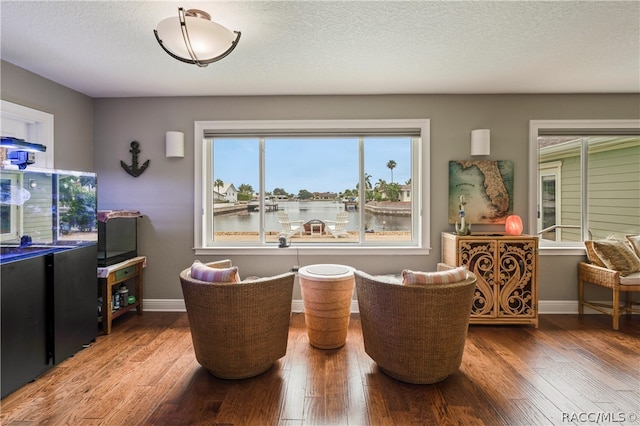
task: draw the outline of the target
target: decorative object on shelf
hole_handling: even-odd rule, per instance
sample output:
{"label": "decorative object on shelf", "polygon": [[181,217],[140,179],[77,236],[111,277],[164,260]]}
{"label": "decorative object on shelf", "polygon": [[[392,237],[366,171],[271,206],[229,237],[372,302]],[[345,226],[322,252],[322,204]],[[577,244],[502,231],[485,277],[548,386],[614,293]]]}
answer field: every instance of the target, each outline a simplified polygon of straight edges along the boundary
{"label": "decorative object on shelf", "polygon": [[184,10],[181,6],[178,10],[178,17],[173,17],[162,20],[154,31],[155,36],[162,49],[175,59],[187,63],[205,67],[209,64],[222,59],[231,53],[237,45],[241,35],[239,31],[232,31],[221,25],[212,21],[209,13],[196,9]]}
{"label": "decorative object on shelf", "polygon": [[471,131],[471,156],[485,156],[490,154],[490,129],[477,129]]}
{"label": "decorative object on shelf", "polygon": [[167,131],[165,139],[166,144],[165,149],[165,153],[167,158],[174,157],[180,158],[184,157],[184,135],[182,132],[174,131]]}
{"label": "decorative object on shelf", "polygon": [[465,205],[467,204],[464,195],[460,195],[459,202],[460,200],[459,208],[459,212],[460,224],[456,221],[455,225],[456,235],[469,235],[471,232],[471,223],[465,224]]}
{"label": "decorative object on shelf", "polygon": [[466,222],[475,224],[504,224],[507,216],[513,213],[513,183],[514,169],[512,161],[476,160],[449,161],[449,223],[453,224],[459,219],[459,196],[464,195],[467,202]]}
{"label": "decorative object on shelf", "polygon": [[129,174],[134,177],[138,177],[146,170],[150,163],[150,160],[146,160],[140,168],[138,165],[138,155],[141,151],[139,148],[140,145],[138,141],[132,141],[130,145],[132,147],[129,151],[132,155],[132,164],[128,165],[122,161],[120,162],[123,169]]}
{"label": "decorative object on shelf", "polygon": [[516,215],[511,215],[507,217],[505,224],[505,231],[507,235],[517,236],[522,234],[523,228],[523,224],[520,216]]}

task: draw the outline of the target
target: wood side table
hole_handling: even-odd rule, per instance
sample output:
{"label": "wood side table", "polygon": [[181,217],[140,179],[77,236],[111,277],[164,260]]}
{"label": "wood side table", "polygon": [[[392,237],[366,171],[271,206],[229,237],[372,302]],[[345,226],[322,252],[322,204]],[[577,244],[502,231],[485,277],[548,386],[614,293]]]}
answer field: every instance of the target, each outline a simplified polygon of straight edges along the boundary
{"label": "wood side table", "polygon": [[[98,268],[98,278],[99,290],[102,297],[102,318],[103,330],[105,334],[111,334],[112,320],[135,308],[139,316],[143,311],[143,270],[146,266],[146,256],[139,256],[107,267]],[[134,295],[136,299],[134,303],[123,306],[116,310],[113,309],[112,296],[115,287],[129,280],[133,280],[133,286],[128,285],[129,293]]]}
{"label": "wood side table", "polygon": [[318,264],[301,267],[298,272],[304,308],[305,320],[309,342],[312,346],[322,349],[333,349],[341,347],[346,343],[346,339],[350,317],[350,310],[353,291],[355,285],[354,276],[354,268],[348,266],[332,264]]}

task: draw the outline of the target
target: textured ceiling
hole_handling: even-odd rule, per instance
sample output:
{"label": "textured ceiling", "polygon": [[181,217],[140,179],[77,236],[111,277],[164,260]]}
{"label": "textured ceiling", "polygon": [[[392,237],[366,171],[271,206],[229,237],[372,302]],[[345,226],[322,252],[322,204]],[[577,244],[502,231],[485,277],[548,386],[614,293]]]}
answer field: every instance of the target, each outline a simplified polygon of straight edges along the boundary
{"label": "textured ceiling", "polygon": [[[542,2],[388,1],[184,1],[19,1],[1,0],[1,59],[93,97],[231,95],[252,95],[460,93],[640,93],[640,1],[546,1]],[[218,22],[243,34],[237,48],[228,57],[203,69],[170,58],[158,45],[152,32],[160,20],[176,15],[178,7],[204,9]]]}

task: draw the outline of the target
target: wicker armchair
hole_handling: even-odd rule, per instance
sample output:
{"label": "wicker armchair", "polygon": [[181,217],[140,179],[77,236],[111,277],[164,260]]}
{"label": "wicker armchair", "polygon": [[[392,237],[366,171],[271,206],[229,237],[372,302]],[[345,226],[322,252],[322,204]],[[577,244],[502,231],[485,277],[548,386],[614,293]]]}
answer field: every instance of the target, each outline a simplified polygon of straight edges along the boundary
{"label": "wicker armchair", "polygon": [[382,278],[376,278],[356,270],[355,279],[365,351],[378,365],[380,369],[392,377],[405,382],[420,384],[436,383],[443,380],[458,369],[461,364],[469,321],[476,279],[475,275],[469,272],[466,280],[452,284],[406,285],[392,283]]}
{"label": "wicker armchair", "polygon": [[[593,241],[585,241],[586,250],[589,262],[580,262],[578,268],[578,302],[579,314],[583,315],[585,306],[612,317],[613,329],[619,331],[619,320],[620,316],[626,313],[640,313],[640,302],[633,302],[632,292],[640,292],[640,271],[627,276],[621,276],[619,271],[608,269],[599,258],[593,247]],[[589,284],[610,289],[612,292],[612,302],[594,301],[588,301],[585,297],[585,284]],[[625,304],[621,306],[621,294],[625,294]]]}
{"label": "wicker armchair", "polygon": [[[180,273],[180,278],[197,361],[213,375],[224,379],[238,379],[256,376],[268,370],[280,358],[286,354],[291,311],[292,293],[295,274],[289,273],[232,284],[204,282],[191,278],[190,269],[186,269]],[[224,267],[232,266],[230,261],[208,264],[209,266]]]}

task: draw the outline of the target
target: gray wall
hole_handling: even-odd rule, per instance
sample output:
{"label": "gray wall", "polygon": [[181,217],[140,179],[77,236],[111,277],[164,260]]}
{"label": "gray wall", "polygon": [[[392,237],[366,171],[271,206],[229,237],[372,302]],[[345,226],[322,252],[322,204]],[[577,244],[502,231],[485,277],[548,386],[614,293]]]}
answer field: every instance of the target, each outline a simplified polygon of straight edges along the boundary
{"label": "gray wall", "polygon": [[[491,128],[491,160],[513,160],[515,168],[515,213],[528,219],[528,139],[529,119],[636,119],[640,117],[640,96],[636,94],[595,95],[434,95],[227,97],[153,98],[106,98],[93,100],[93,161],[99,182],[99,209],[137,209],[145,215],[140,221],[139,251],[148,257],[148,267],[145,273],[145,299],[182,299],[178,273],[196,258],[193,252],[193,201],[194,192],[193,129],[195,120],[272,119],[334,119],[429,118],[431,122],[431,256],[392,256],[350,256],[348,260],[341,254],[325,256],[300,256],[300,265],[329,262],[345,263],[372,273],[388,273],[407,268],[431,270],[440,259],[440,231],[453,230],[447,219],[448,177],[448,160],[469,159],[470,130],[477,128]],[[39,81],[40,89],[19,88],[37,77],[13,70],[7,78],[3,62],[2,98],[34,107],[42,105],[55,114],[56,138],[56,164],[61,150],[74,151],[90,156],[85,140],[60,138],[86,126],[80,102],[72,102],[78,93],[61,89],[59,85]],[[577,300],[577,264],[583,256],[544,256],[540,257],[539,300]],[[271,256],[233,256],[233,263],[239,266],[242,275],[270,275],[289,270],[296,261],[294,254],[286,256],[280,252]],[[150,168],[138,178],[130,177],[120,166],[120,160],[130,163],[129,143],[135,139],[141,143],[140,161],[150,160]],[[185,132],[185,159],[164,158],[164,133],[169,130]],[[66,98],[65,111],[52,110],[51,97]],[[92,163],[91,158],[85,158],[69,165],[82,169]],[[13,99],[5,97],[5,77],[13,87],[9,94]],[[210,257],[200,256],[203,262],[225,257]],[[293,298],[301,298],[297,284]],[[491,227],[476,230],[500,230]]]}
{"label": "gray wall", "polygon": [[56,168],[66,170],[93,171],[93,100],[89,97],[36,75],[5,61],[1,61],[0,78],[0,97],[6,101],[49,113],[54,115],[54,163]]}

